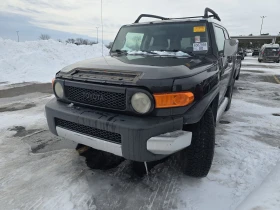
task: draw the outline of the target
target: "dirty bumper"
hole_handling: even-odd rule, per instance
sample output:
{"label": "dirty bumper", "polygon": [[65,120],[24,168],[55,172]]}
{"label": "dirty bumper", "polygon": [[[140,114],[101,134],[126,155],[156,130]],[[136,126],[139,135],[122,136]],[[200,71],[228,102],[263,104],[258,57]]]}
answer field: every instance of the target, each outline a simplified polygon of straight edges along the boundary
{"label": "dirty bumper", "polygon": [[50,131],[55,134],[76,142],[81,143],[100,150],[109,152],[123,157],[130,160],[139,161],[152,161],[161,159],[190,145],[192,134],[189,132],[182,131],[183,121],[183,117],[137,117],[118,114],[86,108],[73,106],[60,102],[53,98],[45,107],[46,115]]}

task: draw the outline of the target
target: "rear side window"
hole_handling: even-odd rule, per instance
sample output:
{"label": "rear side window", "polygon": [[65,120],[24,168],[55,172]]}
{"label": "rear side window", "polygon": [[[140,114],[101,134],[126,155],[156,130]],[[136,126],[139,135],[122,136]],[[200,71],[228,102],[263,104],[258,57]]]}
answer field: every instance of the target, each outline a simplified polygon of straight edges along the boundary
{"label": "rear side window", "polygon": [[218,50],[219,52],[224,50],[224,46],[225,38],[224,32],[222,28],[215,26],[214,27],[216,39]]}
{"label": "rear side window", "polygon": [[266,48],[265,51],[268,52],[279,52],[279,48]]}

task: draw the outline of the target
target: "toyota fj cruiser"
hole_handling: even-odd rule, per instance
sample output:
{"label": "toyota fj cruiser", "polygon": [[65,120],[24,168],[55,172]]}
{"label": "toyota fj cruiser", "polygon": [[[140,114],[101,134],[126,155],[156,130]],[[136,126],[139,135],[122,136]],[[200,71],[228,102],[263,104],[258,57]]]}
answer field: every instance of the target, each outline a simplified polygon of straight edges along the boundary
{"label": "toyota fj cruiser", "polygon": [[[226,28],[222,26],[220,18],[213,10],[206,8],[203,16],[179,18],[168,18],[152,15],[141,14],[135,23],[121,27],[112,46],[109,56],[82,61],[66,67],[57,73],[53,83],[53,89],[56,97],[46,104],[45,110],[49,129],[54,134],[90,147],[96,150],[114,154],[136,162],[147,162],[159,160],[175,153],[185,174],[196,177],[203,177],[207,175],[210,169],[214,153],[215,141],[215,127],[223,112],[230,108],[235,79],[238,77],[236,65],[238,41],[230,39]],[[142,17],[156,18],[160,21],[144,22],[139,22]]]}

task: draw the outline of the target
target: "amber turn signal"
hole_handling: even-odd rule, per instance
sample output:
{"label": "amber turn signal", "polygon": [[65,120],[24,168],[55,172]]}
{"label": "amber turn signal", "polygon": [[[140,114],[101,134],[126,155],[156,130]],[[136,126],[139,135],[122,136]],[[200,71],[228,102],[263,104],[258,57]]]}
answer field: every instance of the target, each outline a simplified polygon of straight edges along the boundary
{"label": "amber turn signal", "polygon": [[156,108],[164,108],[179,107],[186,106],[190,104],[194,101],[194,94],[190,92],[179,92],[175,93],[170,93],[158,94],[154,94],[154,96],[156,104]]}

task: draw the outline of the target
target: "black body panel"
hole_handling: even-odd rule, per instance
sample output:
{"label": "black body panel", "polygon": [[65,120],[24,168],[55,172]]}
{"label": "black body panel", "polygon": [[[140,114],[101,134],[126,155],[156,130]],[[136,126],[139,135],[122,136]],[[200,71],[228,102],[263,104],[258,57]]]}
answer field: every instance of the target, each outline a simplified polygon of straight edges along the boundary
{"label": "black body panel", "polygon": [[[82,61],[66,67],[56,74],[56,81],[63,86],[65,92],[63,98],[52,99],[46,106],[46,114],[49,128],[52,133],[57,135],[56,126],[61,126],[74,131],[121,145],[124,158],[136,161],[152,161],[162,159],[165,155],[155,155],[147,150],[147,139],[169,132],[180,130],[187,124],[198,123],[210,105],[215,119],[219,104],[224,98],[228,89],[236,75],[235,57],[225,57],[222,51],[218,49],[215,31],[215,27],[219,27],[227,34],[227,30],[217,23],[202,20],[202,24],[206,22],[209,39],[209,49],[203,54],[182,57],[170,56],[160,56],[153,54],[130,55],[116,50],[108,56]],[[153,93],[167,93],[187,91],[194,93],[194,102],[186,106],[174,108],[156,108]],[[152,104],[150,110],[144,115],[138,114],[132,109],[131,99],[135,92],[144,92],[150,99]],[[74,102],[73,106],[67,105]]]}

